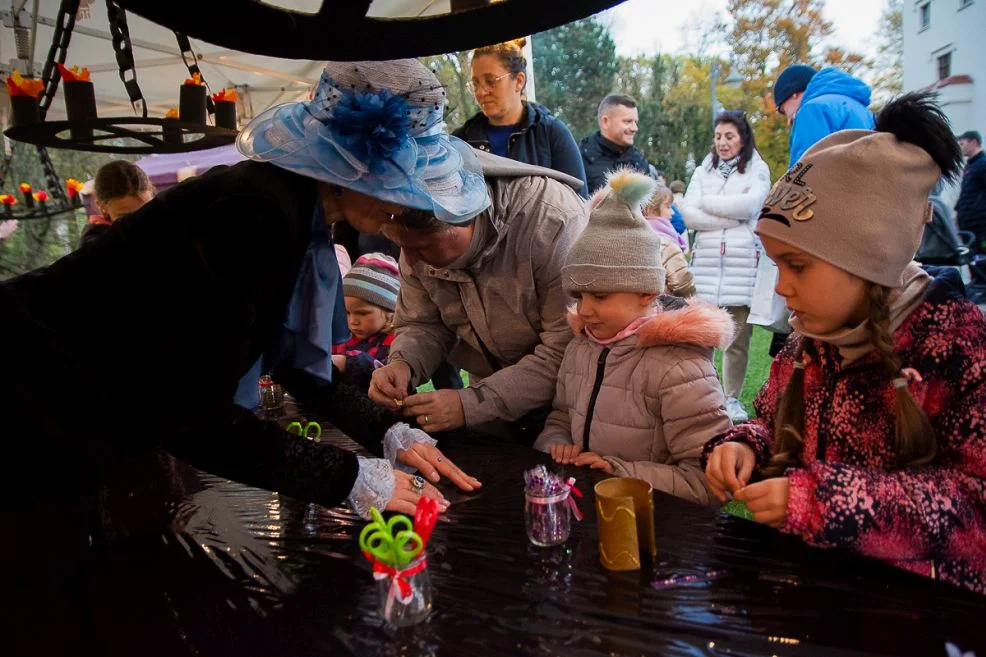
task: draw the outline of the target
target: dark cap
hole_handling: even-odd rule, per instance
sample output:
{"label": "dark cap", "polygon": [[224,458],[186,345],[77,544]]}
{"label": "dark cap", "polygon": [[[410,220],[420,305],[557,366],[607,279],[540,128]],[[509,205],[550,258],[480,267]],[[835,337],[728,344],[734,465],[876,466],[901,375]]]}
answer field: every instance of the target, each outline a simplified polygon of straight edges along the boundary
{"label": "dark cap", "polygon": [[957,137],[957,140],[974,140],[981,146],[983,144],[981,135],[978,131],[970,130],[963,133]]}
{"label": "dark cap", "polygon": [[804,92],[808,84],[817,72],[814,68],[806,65],[797,64],[788,67],[781,72],[776,81],[773,88],[774,101],[777,108],[795,93]]}

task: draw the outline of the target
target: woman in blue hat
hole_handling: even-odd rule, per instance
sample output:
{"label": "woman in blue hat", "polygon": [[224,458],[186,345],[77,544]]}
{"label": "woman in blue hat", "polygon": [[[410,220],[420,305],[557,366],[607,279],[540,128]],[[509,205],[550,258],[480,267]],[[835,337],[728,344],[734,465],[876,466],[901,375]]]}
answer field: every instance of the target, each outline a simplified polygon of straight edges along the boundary
{"label": "woman in blue hat", "polygon": [[[428,482],[393,468],[395,461],[418,468],[432,482],[444,475],[467,491],[480,485],[443,457],[427,434],[414,430],[333,375],[330,347],[348,339],[339,271],[329,229],[334,222],[347,221],[360,231],[374,232],[397,216],[415,209],[450,223],[466,221],[490,205],[479,163],[469,146],[444,134],[444,91],[432,73],[414,59],[388,62],[328,63],[311,101],[277,106],[258,116],[239,136],[238,149],[252,160],[184,182],[113,225],[99,241],[45,268],[0,284],[0,330],[9,348],[0,362],[0,404],[10,439],[6,458],[20,467],[3,480],[8,493],[30,497],[91,485],[104,467],[134,452],[160,446],[196,466],[216,474],[330,506],[347,499],[363,515],[372,506],[410,513],[422,493],[444,500]],[[260,371],[268,371],[300,401],[382,458],[365,458],[288,434],[243,408]],[[47,486],[35,485],[41,471]]]}

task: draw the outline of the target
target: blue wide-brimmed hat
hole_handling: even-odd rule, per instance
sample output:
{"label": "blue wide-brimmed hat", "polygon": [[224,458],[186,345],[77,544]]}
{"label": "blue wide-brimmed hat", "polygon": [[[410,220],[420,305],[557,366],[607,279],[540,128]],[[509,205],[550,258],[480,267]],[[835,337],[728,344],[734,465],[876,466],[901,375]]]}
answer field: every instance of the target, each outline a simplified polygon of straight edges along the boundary
{"label": "blue wide-brimmed hat", "polygon": [[470,145],[445,133],[444,110],[446,96],[444,88],[430,70],[414,58],[405,60],[327,63],[311,101],[278,105],[255,117],[238,136],[237,148],[246,158],[265,161],[294,172],[403,206],[432,212],[439,221],[455,224],[467,222],[491,205],[480,163]]}

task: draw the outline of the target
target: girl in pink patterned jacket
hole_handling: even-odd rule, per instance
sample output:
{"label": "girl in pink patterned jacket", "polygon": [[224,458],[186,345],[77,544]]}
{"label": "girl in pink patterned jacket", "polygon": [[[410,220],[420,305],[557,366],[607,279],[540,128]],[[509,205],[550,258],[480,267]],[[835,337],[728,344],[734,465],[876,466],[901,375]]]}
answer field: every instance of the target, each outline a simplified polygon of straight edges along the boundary
{"label": "girl in pink patterned jacket", "polygon": [[844,547],[912,571],[986,594],[986,317],[964,297],[957,274],[949,270],[932,277],[911,261],[928,215],[927,195],[939,176],[954,177],[961,157],[946,120],[926,95],[910,94],[888,104],[878,117],[876,131],[853,130],[832,134],[811,148],[768,195],[756,229],[768,254],[779,266],[778,294],[785,296],[796,332],[772,366],[769,379],[755,402],[758,418],[715,437],[704,448],[703,461],[711,492],[722,501],[730,497],[746,503],[757,521],[797,535],[817,547]]}

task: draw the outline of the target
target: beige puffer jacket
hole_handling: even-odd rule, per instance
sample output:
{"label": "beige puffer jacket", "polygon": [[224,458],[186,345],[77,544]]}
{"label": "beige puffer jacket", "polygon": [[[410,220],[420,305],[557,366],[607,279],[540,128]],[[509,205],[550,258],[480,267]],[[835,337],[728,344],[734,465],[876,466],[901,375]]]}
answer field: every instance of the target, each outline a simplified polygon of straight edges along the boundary
{"label": "beige puffer jacket", "polygon": [[[419,261],[410,266],[403,256],[400,261],[401,283],[394,321],[396,336],[390,351],[389,362],[404,361],[412,368],[414,386],[424,383],[445,359],[470,373],[470,387],[459,391],[467,427],[483,426],[487,431],[507,430],[498,420],[514,421],[528,412],[551,404],[558,368],[572,334],[566,320],[566,309],[571,300],[562,288],[560,271],[570,248],[586,226],[589,211],[576,190],[581,182],[562,173],[480,152],[476,153],[482,163],[493,205],[476,218],[473,239],[468,251],[457,261],[441,269]],[[491,351],[501,369],[495,371],[484,354],[480,341]]]}
{"label": "beige puffer jacket", "polygon": [[534,447],[547,452],[552,444],[581,444],[583,450],[597,453],[613,465],[616,475],[646,479],[654,488],[699,503],[710,504],[705,475],[698,463],[706,441],[730,428],[723,392],[712,359],[712,349],[729,343],[735,327],[727,312],[699,299],[687,301],[662,296],[662,311],[643,325],[635,335],[605,346],[588,339],[576,314],[568,316],[577,336],[569,343],[559,373],[553,410]]}

